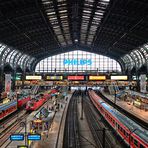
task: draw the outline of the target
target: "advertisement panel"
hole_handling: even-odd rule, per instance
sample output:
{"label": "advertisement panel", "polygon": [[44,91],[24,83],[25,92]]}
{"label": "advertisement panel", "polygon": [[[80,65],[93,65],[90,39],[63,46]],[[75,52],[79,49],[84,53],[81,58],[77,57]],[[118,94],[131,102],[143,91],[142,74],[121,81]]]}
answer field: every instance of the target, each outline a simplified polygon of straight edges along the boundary
{"label": "advertisement panel", "polygon": [[26,78],[26,80],[41,80],[42,78],[42,76],[29,75],[27,75]]}
{"label": "advertisement panel", "polygon": [[68,76],[67,79],[70,80],[84,80],[84,76]]}
{"label": "advertisement panel", "polygon": [[89,76],[89,80],[106,80],[106,76]]}
{"label": "advertisement panel", "polygon": [[5,92],[10,92],[11,90],[11,74],[5,74]]}
{"label": "advertisement panel", "polygon": [[140,92],[146,93],[146,75],[144,74],[140,76]]}
{"label": "advertisement panel", "polygon": [[111,80],[128,80],[128,77],[125,75],[121,76],[111,76]]}
{"label": "advertisement panel", "polygon": [[46,76],[46,80],[63,80],[63,76]]}

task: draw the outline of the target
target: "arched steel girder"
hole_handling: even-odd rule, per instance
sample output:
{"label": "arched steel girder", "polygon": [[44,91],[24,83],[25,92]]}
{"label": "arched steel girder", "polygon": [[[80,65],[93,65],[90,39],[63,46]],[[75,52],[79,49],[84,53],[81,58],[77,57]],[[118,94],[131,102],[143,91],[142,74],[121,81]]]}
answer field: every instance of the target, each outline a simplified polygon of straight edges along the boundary
{"label": "arched steel girder", "polygon": [[8,46],[6,46],[1,53],[0,58],[0,66],[2,66],[2,58],[5,52],[5,50],[6,52],[8,48],[6,47]]}
{"label": "arched steel girder", "polygon": [[35,71],[35,69],[36,65],[42,60],[41,58],[37,60],[36,58],[36,60],[32,65],[32,70]]}
{"label": "arched steel girder", "polygon": [[12,50],[9,48],[8,47],[6,51],[5,49],[5,53],[4,51],[1,61],[1,62],[2,67],[5,63],[5,61],[8,55]]}
{"label": "arched steel girder", "polygon": [[19,66],[23,69],[23,63],[25,59],[27,56],[28,55],[23,55],[23,56],[20,61],[19,63],[18,61]]}
{"label": "arched steel girder", "polygon": [[16,50],[15,51],[11,56],[9,60],[10,66],[11,64],[14,68],[13,62],[16,56],[19,52]]}
{"label": "arched steel girder", "polygon": [[10,50],[5,57],[5,59],[3,59],[2,64],[2,65],[6,65],[4,64],[7,63],[12,67],[13,68],[10,64],[9,61],[7,62],[7,59],[10,54],[14,54],[12,53],[16,50],[11,50],[9,47]]}
{"label": "arched steel girder", "polygon": [[29,62],[29,63],[28,67],[30,71],[31,71],[35,70],[33,69],[34,65],[35,64],[37,59],[36,58],[32,58]]}
{"label": "arched steel girder", "polygon": [[145,62],[144,61],[143,66],[146,62],[146,58],[142,50],[140,49],[142,49],[141,47],[138,51],[140,52],[142,57],[144,58]]}
{"label": "arched steel girder", "polygon": [[[132,56],[135,63],[135,67],[137,71],[139,68],[140,63],[139,62],[139,58],[136,52],[136,50],[130,53],[131,57]],[[135,58],[136,56],[137,60],[136,62]],[[134,58],[134,56],[135,56],[135,57]],[[137,65],[137,63],[138,63],[138,64]]]}
{"label": "arched steel girder", "polygon": [[121,58],[116,61],[120,64],[122,71],[125,71],[125,64],[124,62]]}
{"label": "arched steel girder", "polygon": [[138,65],[138,69],[145,63],[142,63],[142,58],[143,58],[138,50],[135,50],[134,52],[136,56],[137,54]]}
{"label": "arched steel girder", "polygon": [[147,49],[144,45],[143,48],[146,52],[147,53],[147,57],[145,57],[146,59],[147,65],[148,63],[148,47]]}
{"label": "arched steel girder", "polygon": [[[136,69],[137,65],[137,64],[134,57],[131,55],[131,53],[126,55],[128,56],[128,59],[130,57],[132,61],[129,61],[133,63],[133,65],[130,64],[132,63],[129,63],[131,67],[129,70],[131,71],[135,66]],[[134,55],[135,55],[136,54],[134,54]],[[133,53],[132,53],[132,54],[133,54]]]}
{"label": "arched steel girder", "polygon": [[17,60],[16,62],[16,66],[19,66],[19,64],[23,56],[24,56],[22,52],[21,54]]}
{"label": "arched steel girder", "polygon": [[21,61],[24,56],[23,53],[18,60],[17,63],[17,67],[19,65]]}
{"label": "arched steel girder", "polygon": [[139,49],[141,53],[145,59],[145,63],[148,62],[148,57],[145,57],[147,56],[143,53],[146,52],[148,56],[148,51],[143,47],[142,47]]}
{"label": "arched steel girder", "polygon": [[7,58],[6,61],[9,60],[8,62],[10,65],[10,61],[11,59],[13,54],[16,53],[16,50],[14,50],[9,54],[11,54],[8,60]]}
{"label": "arched steel girder", "polygon": [[[129,69],[128,68],[129,63],[131,63],[129,58],[126,54],[123,58],[123,60],[125,64],[125,70]],[[128,62],[125,62],[126,61]]]}
{"label": "arched steel girder", "polygon": [[[126,71],[128,69],[128,72],[130,70],[135,66],[135,62],[133,58],[130,54],[125,55],[123,58],[125,58],[125,60],[123,60],[125,64],[126,64]],[[129,62],[125,62],[127,60]],[[133,63],[134,65],[130,64]],[[131,67],[129,68],[127,67]]]}
{"label": "arched steel girder", "polygon": [[127,56],[130,60],[129,65],[127,65],[131,67],[130,68],[129,70],[132,70],[135,66],[136,68],[136,63],[132,55],[130,54],[127,55]]}
{"label": "arched steel girder", "polygon": [[27,63],[31,57],[29,56],[27,56],[24,61],[23,68],[23,70],[26,70],[27,66]]}
{"label": "arched steel girder", "polygon": [[13,61],[13,64],[15,68],[17,67],[17,63],[19,59],[22,55],[22,54],[23,53],[19,52],[18,53],[15,57]]}

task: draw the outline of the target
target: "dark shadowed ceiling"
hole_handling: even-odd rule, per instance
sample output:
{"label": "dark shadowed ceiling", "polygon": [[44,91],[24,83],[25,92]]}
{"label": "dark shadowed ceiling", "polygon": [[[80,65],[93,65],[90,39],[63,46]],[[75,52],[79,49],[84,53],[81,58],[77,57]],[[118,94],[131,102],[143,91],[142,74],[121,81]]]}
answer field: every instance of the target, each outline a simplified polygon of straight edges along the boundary
{"label": "dark shadowed ceiling", "polygon": [[35,57],[39,59],[55,54],[76,49],[82,49],[88,51],[105,55],[117,59],[134,49],[148,42],[148,0],[80,0],[0,0],[0,42],[8,45]]}

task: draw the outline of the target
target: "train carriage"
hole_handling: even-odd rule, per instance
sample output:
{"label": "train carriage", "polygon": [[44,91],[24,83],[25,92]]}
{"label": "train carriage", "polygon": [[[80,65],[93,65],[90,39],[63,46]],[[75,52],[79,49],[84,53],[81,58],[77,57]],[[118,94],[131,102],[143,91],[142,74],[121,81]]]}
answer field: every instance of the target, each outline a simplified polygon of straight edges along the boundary
{"label": "train carriage", "polygon": [[3,119],[17,110],[17,101],[13,100],[15,101],[11,101],[5,104],[0,106],[0,120],[2,120]]}
{"label": "train carriage", "polygon": [[94,91],[89,91],[89,95],[93,103],[99,111],[101,114],[106,120],[113,128],[118,134],[119,135],[123,138],[127,145],[130,145],[131,148],[147,148],[148,146],[148,131],[140,126],[129,118],[122,114],[118,111],[114,109],[109,105],[105,102],[98,96],[96,94]]}

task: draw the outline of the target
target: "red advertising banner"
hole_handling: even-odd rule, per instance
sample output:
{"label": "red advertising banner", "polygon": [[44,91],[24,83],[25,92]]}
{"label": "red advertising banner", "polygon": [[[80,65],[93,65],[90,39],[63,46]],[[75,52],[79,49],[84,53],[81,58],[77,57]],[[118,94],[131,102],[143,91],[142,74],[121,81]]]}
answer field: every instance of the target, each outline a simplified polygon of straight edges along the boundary
{"label": "red advertising banner", "polygon": [[5,74],[5,92],[10,92],[11,90],[11,74]]}
{"label": "red advertising banner", "polygon": [[68,76],[67,79],[70,80],[84,80],[84,76]]}

